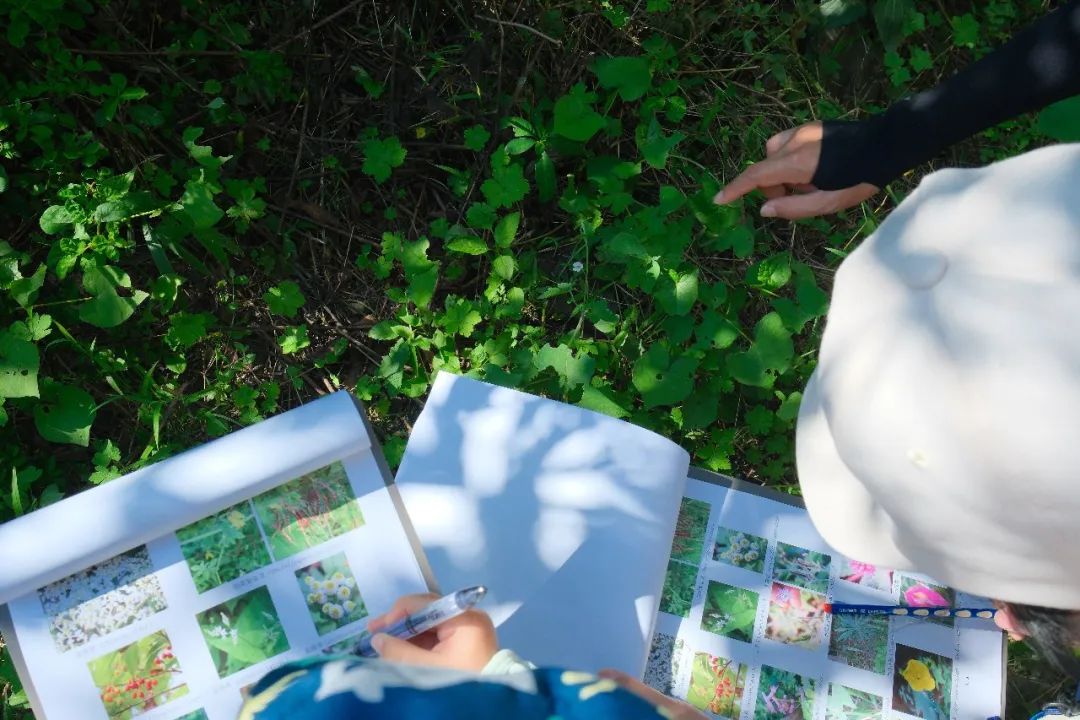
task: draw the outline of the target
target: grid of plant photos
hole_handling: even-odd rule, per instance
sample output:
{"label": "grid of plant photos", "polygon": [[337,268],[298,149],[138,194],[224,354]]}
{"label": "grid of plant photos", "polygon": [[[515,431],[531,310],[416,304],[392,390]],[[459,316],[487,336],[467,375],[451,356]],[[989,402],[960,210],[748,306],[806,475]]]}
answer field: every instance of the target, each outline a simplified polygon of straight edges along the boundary
{"label": "grid of plant photos", "polygon": [[[923,577],[856,562],[832,552],[812,526],[804,510],[768,498],[691,480],[678,517],[660,602],[660,608],[644,680],[658,691],[684,700],[715,717],[748,720],[877,720],[906,717],[928,720],[992,716],[1000,712],[1002,646],[1001,635],[986,621],[945,621],[868,615],[831,615],[825,605],[832,602],[917,606],[954,605],[958,593]],[[961,647],[984,650],[980,667],[960,667]],[[987,601],[962,595],[960,601],[979,604]]]}
{"label": "grid of plant photos", "polygon": [[[294,638],[316,638],[343,648],[353,642],[367,614],[363,591],[339,542],[318,553],[321,545],[364,526],[365,520],[343,464],[336,462],[185,527],[150,547],[171,546],[186,573],[157,569],[147,546],[138,547],[38,590],[36,600],[46,621],[52,651],[86,675],[76,681],[93,688],[101,705],[85,715],[126,720],[151,713],[162,720],[208,719],[207,709],[176,701],[197,693],[201,696],[219,692],[233,675],[260,665],[259,673],[291,650],[305,654],[322,647],[294,647],[282,619],[288,613],[292,623],[307,623],[308,632],[291,632]],[[251,673],[240,676],[246,686],[253,681]],[[172,715],[165,707],[177,707]]]}

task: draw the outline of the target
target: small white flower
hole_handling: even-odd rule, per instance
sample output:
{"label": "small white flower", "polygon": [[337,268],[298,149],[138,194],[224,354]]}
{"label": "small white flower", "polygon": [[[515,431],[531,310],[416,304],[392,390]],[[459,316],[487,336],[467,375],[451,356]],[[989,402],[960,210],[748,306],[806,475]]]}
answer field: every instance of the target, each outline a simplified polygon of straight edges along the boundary
{"label": "small white flower", "polygon": [[571,268],[574,273],[581,273],[584,268],[583,262],[576,261],[572,264]]}

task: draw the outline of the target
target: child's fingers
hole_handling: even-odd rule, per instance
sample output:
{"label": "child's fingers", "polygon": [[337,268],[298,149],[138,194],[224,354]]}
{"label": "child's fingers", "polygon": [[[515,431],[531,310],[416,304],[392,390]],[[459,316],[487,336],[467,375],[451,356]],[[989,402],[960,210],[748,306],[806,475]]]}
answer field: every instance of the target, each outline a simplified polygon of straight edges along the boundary
{"label": "child's fingers", "polygon": [[450,667],[455,667],[452,660],[430,650],[422,648],[412,642],[393,637],[385,634],[377,634],[372,639],[372,646],[378,654],[380,658],[387,661],[415,665]]}
{"label": "child's fingers", "polygon": [[381,615],[370,618],[367,627],[368,631],[374,633],[420,610],[439,598],[434,593],[424,593],[402,596],[396,600],[389,611]]}
{"label": "child's fingers", "polygon": [[601,677],[615,681],[620,687],[640,697],[658,708],[663,708],[673,720],[708,720],[706,716],[687,704],[662,694],[633,677],[621,671],[610,669],[604,669],[597,674]]}

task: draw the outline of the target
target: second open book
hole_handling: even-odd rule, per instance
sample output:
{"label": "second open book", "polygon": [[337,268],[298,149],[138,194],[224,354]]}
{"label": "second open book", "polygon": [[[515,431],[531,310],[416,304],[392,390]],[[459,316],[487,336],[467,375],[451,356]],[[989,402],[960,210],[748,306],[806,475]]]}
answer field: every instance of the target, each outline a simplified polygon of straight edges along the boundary
{"label": "second open book", "polygon": [[836,620],[823,613],[827,600],[912,603],[954,601],[955,594],[923,577],[860,565],[830,552],[796,502],[689,468],[689,457],[678,445],[643,429],[575,407],[441,373],[414,428],[395,483],[390,482],[373,437],[352,399],[343,393],[322,399],[0,527],[0,624],[39,718],[235,718],[246,687],[271,668],[308,654],[346,646],[401,593],[484,584],[492,591],[485,605],[499,626],[501,643],[536,663],[583,669],[620,668],[717,716],[732,718],[877,718],[896,713],[933,720],[988,717],[1001,713],[1003,638],[983,621]]}

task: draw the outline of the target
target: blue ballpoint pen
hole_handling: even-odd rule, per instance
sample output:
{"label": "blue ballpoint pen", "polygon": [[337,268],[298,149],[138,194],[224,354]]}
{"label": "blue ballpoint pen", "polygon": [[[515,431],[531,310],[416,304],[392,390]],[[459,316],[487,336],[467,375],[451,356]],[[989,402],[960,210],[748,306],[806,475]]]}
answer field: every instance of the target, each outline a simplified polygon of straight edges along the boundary
{"label": "blue ballpoint pen", "polygon": [[[487,591],[484,586],[475,586],[452,593],[434,601],[414,614],[408,616],[379,631],[379,634],[386,634],[400,639],[407,640],[423,633],[443,623],[464,613],[473,607],[485,596]],[[372,656],[376,654],[371,644],[372,634],[365,632],[356,645],[353,652],[363,656]]]}

